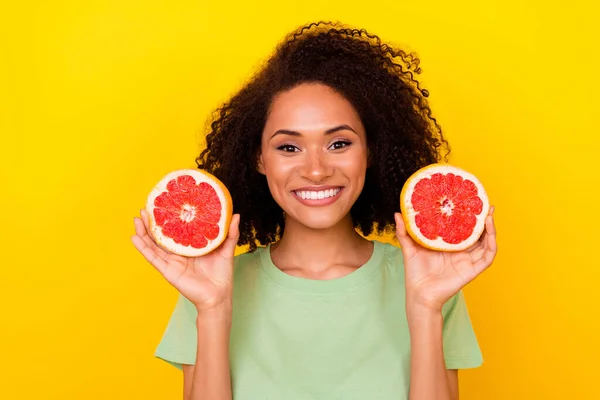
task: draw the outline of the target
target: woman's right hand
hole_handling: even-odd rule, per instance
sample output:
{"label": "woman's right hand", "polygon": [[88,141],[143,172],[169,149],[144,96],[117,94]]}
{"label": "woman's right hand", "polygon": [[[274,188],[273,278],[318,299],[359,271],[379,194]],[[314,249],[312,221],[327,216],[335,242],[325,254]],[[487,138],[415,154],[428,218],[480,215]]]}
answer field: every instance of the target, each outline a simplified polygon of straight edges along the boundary
{"label": "woman's right hand", "polygon": [[233,215],[229,229],[228,236],[222,244],[211,252],[203,256],[192,258],[180,256],[166,251],[159,247],[148,233],[148,216],[145,210],[141,210],[141,217],[134,220],[136,234],[132,237],[132,241],[137,250],[160,272],[163,277],[185,297],[196,306],[199,312],[209,311],[224,305],[230,306],[232,293],[234,254],[239,235],[239,214]]}

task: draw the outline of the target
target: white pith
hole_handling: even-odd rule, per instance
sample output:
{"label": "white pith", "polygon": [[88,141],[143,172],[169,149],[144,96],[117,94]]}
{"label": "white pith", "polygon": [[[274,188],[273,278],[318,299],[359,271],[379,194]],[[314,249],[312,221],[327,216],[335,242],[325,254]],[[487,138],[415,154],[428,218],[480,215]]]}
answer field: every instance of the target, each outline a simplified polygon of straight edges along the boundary
{"label": "white pith", "polygon": [[454,203],[449,199],[445,197],[439,200],[442,204],[441,208],[442,214],[450,216],[453,212],[454,207]]}
{"label": "white pith", "polygon": [[[407,184],[405,196],[406,201],[403,205],[405,208],[404,212],[408,220],[410,230],[425,244],[433,248],[451,251],[460,251],[473,245],[480,237],[485,227],[485,220],[489,212],[490,205],[487,194],[480,181],[472,174],[466,171],[456,167],[448,165],[438,165],[424,169],[420,172],[416,173]],[[415,222],[415,216],[419,213],[415,211],[410,200],[414,191],[415,185],[422,179],[428,178],[437,173],[447,174],[450,173],[461,176],[463,179],[472,181],[477,188],[477,194],[483,203],[482,213],[476,215],[477,221],[472,234],[466,241],[456,244],[452,244],[445,242],[441,237],[434,240],[429,239],[422,235]],[[442,210],[450,215],[455,205],[450,204]]]}
{"label": "white pith", "polygon": [[337,188],[338,189],[331,189],[319,191],[293,191],[297,196],[303,199],[307,199],[314,200],[327,198],[336,196],[341,189]]}
{"label": "white pith", "polygon": [[180,219],[185,222],[189,222],[193,220],[195,218],[196,212],[196,207],[188,204],[184,204],[182,208],[184,208],[183,209],[180,215]]}
{"label": "white pith", "polygon": [[[207,253],[217,246],[216,245],[222,242],[227,232],[224,226],[227,216],[225,212],[221,213],[220,219],[218,223],[220,227],[218,236],[213,240],[207,239],[208,243],[206,247],[200,249],[189,246],[184,246],[175,242],[174,240],[162,234],[162,228],[155,224],[153,212],[155,208],[154,203],[155,198],[168,189],[166,187],[168,182],[182,175],[190,175],[195,179],[196,183],[207,182],[214,188],[222,205],[226,204],[227,200],[221,188],[210,180],[199,170],[187,169],[170,172],[162,179],[157,184],[150,193],[147,200],[146,208],[150,221],[150,234],[154,237],[158,244],[173,252],[184,256],[193,257],[199,256]],[[196,207],[187,204],[180,216],[183,221],[190,222],[196,215]]]}

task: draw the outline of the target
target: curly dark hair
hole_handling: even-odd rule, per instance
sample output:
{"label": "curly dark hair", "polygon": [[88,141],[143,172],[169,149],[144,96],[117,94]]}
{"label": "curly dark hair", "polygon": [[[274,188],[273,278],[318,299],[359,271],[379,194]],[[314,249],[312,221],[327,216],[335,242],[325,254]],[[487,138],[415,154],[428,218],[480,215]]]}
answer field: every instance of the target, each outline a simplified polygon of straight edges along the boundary
{"label": "curly dark hair", "polygon": [[258,246],[274,242],[282,235],[284,227],[284,212],[274,200],[269,190],[265,176],[258,172],[257,165],[263,129],[273,97],[278,93],[304,83],[320,83],[329,86],[345,97],[356,109],[365,128],[370,157],[363,190],[350,211],[355,228],[365,236],[389,231],[395,226],[394,213],[399,211],[399,196],[406,179],[418,169],[429,164],[446,160],[450,148],[426,100],[429,94],[414,77],[421,72],[420,61],[414,54],[381,42],[380,38],[362,29],[349,28],[339,23],[317,22],[304,26],[289,34],[277,47],[274,53],[248,83],[227,102],[217,109],[206,138],[206,147],[196,159],[197,167],[213,174],[225,184],[232,196],[234,213],[241,213],[239,245],[248,245],[251,252]]}

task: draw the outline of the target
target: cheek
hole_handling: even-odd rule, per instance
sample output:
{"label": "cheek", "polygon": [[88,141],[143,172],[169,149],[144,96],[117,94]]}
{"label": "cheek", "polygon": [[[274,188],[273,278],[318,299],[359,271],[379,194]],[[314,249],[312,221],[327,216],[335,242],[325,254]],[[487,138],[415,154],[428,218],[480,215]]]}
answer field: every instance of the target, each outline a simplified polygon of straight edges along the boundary
{"label": "cheek", "polygon": [[263,169],[272,192],[275,192],[282,189],[285,185],[294,167],[293,163],[289,162],[279,157],[266,153],[263,158]]}
{"label": "cheek", "polygon": [[344,158],[339,165],[339,167],[346,171],[346,175],[351,179],[364,180],[366,172],[367,166],[367,161],[366,152],[361,151],[354,154],[349,154],[349,157]]}

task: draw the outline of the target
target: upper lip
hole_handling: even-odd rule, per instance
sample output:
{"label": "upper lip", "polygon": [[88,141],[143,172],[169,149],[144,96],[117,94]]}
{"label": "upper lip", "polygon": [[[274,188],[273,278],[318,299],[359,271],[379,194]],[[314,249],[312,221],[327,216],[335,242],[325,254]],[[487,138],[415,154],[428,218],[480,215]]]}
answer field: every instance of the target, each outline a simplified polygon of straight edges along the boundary
{"label": "upper lip", "polygon": [[341,189],[342,187],[343,186],[329,185],[323,185],[319,186],[308,186],[292,190],[296,192],[301,191],[321,191],[335,189]]}

